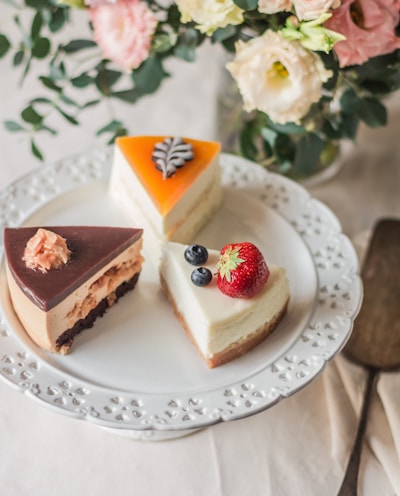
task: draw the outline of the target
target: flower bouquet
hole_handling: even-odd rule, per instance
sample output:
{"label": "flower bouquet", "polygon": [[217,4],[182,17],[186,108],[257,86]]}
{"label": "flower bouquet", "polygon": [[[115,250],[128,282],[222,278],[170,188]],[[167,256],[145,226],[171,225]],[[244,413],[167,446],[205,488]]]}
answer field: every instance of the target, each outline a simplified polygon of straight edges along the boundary
{"label": "flower bouquet", "polygon": [[[6,32],[7,24],[0,24],[0,56],[21,71],[21,84],[25,82],[34,63],[47,61],[47,72],[39,77],[44,94],[27,101],[18,118],[3,123],[10,132],[27,132],[33,154],[40,159],[44,159],[36,138],[42,132],[58,134],[50,119],[55,112],[74,125],[79,125],[80,114],[106,102],[108,107],[115,99],[131,104],[157,91],[164,78],[171,76],[165,68],[167,58],[177,57],[191,63],[195,61],[198,47],[205,42],[222,45],[229,55],[226,68],[241,97],[242,117],[238,137],[240,153],[282,173],[298,177],[333,160],[338,141],[355,138],[360,121],[371,127],[384,126],[388,120],[383,98],[400,87],[400,0],[179,0],[175,2],[150,0],[2,0],[14,10],[11,25],[20,34],[17,42]],[[116,137],[129,133],[128,126],[115,116],[103,123],[96,133],[111,143]],[[88,37],[69,40],[68,29],[76,16],[83,16],[88,22]],[[95,88],[97,97],[84,102],[75,100],[76,91]]]}

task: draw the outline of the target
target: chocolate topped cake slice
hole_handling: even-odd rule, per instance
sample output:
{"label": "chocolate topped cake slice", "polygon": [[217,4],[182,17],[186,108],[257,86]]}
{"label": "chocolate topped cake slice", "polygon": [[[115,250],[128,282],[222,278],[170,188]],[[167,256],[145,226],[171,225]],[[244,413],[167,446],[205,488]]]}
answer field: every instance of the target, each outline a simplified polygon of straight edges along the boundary
{"label": "chocolate topped cake slice", "polygon": [[12,303],[15,311],[25,329],[35,343],[46,350],[63,354],[68,352],[75,336],[84,329],[92,326],[94,321],[128,291],[134,288],[140,273],[143,260],[141,255],[142,241],[142,229],[98,226],[54,226],[50,227],[34,227],[6,228],[4,233],[7,278]]}

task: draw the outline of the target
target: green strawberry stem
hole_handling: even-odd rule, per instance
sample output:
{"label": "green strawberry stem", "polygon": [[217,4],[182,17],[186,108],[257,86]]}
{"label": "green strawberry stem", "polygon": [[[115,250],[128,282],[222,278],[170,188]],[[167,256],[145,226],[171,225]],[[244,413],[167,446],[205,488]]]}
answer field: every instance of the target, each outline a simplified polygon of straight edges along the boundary
{"label": "green strawberry stem", "polygon": [[244,259],[239,257],[240,247],[234,248],[230,246],[220,257],[219,261],[217,264],[217,268],[221,277],[226,279],[229,283],[231,280],[231,271],[236,270],[239,265],[245,261]]}

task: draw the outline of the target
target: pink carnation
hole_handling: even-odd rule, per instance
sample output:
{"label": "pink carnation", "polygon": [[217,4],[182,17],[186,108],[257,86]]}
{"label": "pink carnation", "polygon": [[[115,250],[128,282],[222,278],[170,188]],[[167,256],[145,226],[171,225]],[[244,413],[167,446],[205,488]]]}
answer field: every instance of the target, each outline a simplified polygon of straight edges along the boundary
{"label": "pink carnation", "polygon": [[400,0],[343,0],[341,6],[333,12],[332,17],[326,22],[325,26],[346,36],[346,40],[341,41],[336,44],[334,49],[339,59],[341,67],[357,64],[362,64],[372,57],[389,53],[400,47],[400,38],[396,36],[395,29],[399,22],[400,12]]}
{"label": "pink carnation", "polygon": [[94,31],[94,38],[96,42],[101,49],[105,58],[108,58],[127,71],[137,68],[147,57],[150,49],[151,42],[151,38],[155,31],[158,21],[154,13],[150,10],[145,2],[138,0],[119,0],[113,5],[108,4],[102,5],[89,9]]}

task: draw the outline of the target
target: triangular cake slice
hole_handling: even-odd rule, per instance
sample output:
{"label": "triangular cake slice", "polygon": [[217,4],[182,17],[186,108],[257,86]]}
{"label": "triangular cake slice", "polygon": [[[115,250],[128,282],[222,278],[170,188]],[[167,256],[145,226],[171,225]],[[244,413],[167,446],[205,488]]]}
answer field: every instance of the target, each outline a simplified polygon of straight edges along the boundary
{"label": "triangular cake slice", "polygon": [[220,144],[215,142],[164,136],[134,136],[117,138],[114,150],[114,158],[110,183],[111,195],[122,205],[134,224],[144,226],[145,243],[156,252],[165,239],[186,243],[191,241],[194,236],[209,220],[220,205],[222,197],[219,160]]}
{"label": "triangular cake slice", "polygon": [[127,291],[134,288],[140,273],[143,259],[141,255],[142,239],[142,229],[96,226],[47,226],[43,228],[35,227],[5,228],[4,232],[7,278],[12,304],[19,319],[27,332],[36,344],[46,350],[63,354],[68,352],[75,336],[84,329],[92,326],[95,319],[100,316]]}
{"label": "triangular cake slice", "polygon": [[[215,276],[207,286],[201,287],[194,285],[191,280],[191,274],[195,267],[186,261],[184,253],[188,245],[168,241],[164,248],[160,270],[161,284],[173,306],[174,312],[201,356],[210,368],[219,366],[243,355],[263,341],[277,326],[286,312],[290,294],[285,269],[268,263],[270,274],[267,282],[259,293],[251,298],[232,298],[222,293],[217,285]],[[220,251],[208,249],[208,260],[203,266],[215,274]]]}

